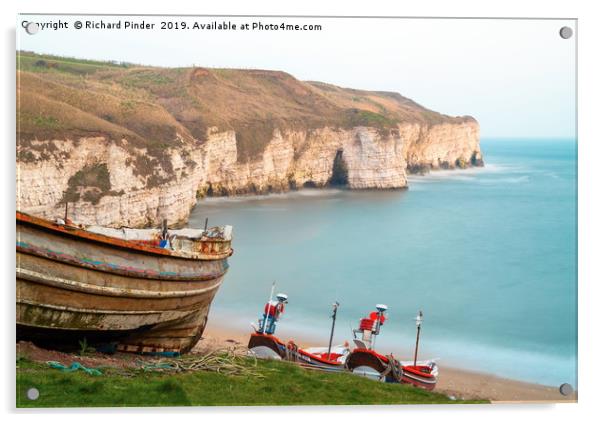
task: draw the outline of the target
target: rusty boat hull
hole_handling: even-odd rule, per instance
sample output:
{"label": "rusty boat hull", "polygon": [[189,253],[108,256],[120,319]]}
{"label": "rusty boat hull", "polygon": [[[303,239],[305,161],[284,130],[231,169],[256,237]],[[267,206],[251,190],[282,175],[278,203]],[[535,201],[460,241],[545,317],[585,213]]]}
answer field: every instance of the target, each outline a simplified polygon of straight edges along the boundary
{"label": "rusty boat hull", "polygon": [[74,339],[108,339],[116,341],[118,350],[145,353],[166,352],[186,353],[199,341],[204,330],[211,303],[228,269],[227,259],[232,253],[229,239],[203,239],[190,243],[195,247],[184,250],[173,250],[145,242],[126,240],[92,232],[78,227],[55,223],[17,212],[16,263],[16,317],[18,337],[31,340],[70,337]]}

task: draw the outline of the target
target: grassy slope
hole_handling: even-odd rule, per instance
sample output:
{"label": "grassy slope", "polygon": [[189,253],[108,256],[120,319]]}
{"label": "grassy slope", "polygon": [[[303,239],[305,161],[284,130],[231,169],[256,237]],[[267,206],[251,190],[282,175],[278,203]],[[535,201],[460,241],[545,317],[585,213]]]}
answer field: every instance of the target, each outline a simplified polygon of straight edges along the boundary
{"label": "grassy slope", "polygon": [[112,139],[126,138],[139,146],[152,148],[151,155],[158,156],[165,147],[173,144],[177,132],[185,142],[203,142],[207,128],[236,129],[240,160],[245,160],[257,156],[270,139],[274,128],[292,128],[309,129],[327,126],[345,128],[356,126],[369,126],[384,130],[394,128],[397,122],[419,122],[428,124],[463,121],[466,117],[454,118],[431,111],[396,93],[353,90],[317,82],[302,82],[281,71],[190,68],[159,68],[74,59],[20,52],[18,56],[19,122],[19,140],[75,137],[87,134],[103,134]]}
{"label": "grassy slope", "polygon": [[[265,375],[264,379],[226,375],[210,372],[197,372],[172,375],[138,371],[126,376],[106,370],[102,376],[92,376],[81,372],[65,373],[25,360],[20,360],[17,372],[17,407],[55,407],[164,406],[243,405],[318,405],[403,404],[468,403],[448,399],[446,395],[426,391],[410,386],[379,383],[349,374],[329,374],[305,370],[292,364],[280,362],[259,362],[259,371]],[[37,401],[27,400],[26,390],[34,386],[41,392]]]}

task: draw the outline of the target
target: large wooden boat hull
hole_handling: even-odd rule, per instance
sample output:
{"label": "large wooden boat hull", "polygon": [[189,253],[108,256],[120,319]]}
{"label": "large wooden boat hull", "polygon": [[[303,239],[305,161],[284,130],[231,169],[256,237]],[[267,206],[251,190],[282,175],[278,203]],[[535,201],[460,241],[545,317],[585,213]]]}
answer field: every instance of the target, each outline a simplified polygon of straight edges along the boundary
{"label": "large wooden boat hull", "polygon": [[17,217],[16,269],[17,287],[16,319],[18,335],[32,339],[73,334],[73,338],[88,336],[102,338],[117,338],[120,350],[140,352],[186,352],[196,344],[202,335],[211,303],[228,269],[227,257],[231,254],[230,242],[213,242],[197,253],[184,256],[170,250],[100,235],[74,227],[54,224],[46,220],[19,213]]}

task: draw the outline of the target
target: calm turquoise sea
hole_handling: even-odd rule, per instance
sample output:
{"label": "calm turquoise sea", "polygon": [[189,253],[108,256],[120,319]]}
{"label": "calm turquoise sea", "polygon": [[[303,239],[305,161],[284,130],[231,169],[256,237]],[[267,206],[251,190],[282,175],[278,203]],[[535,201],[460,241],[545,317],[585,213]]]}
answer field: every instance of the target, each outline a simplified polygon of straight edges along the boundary
{"label": "calm turquoise sea", "polygon": [[420,308],[424,313],[420,358],[439,358],[439,364],[478,370],[506,377],[552,385],[568,382],[576,386],[577,353],[576,142],[567,140],[482,140],[485,168],[434,172],[429,175],[411,177],[409,190],[397,191],[306,190],[282,195],[201,200],[193,211],[190,226],[202,226],[207,216],[211,225],[226,224],[234,225],[234,250],[230,270],[213,306],[210,318],[249,330],[249,322],[256,319],[275,279],[278,290],[289,294],[289,304],[276,332],[285,340],[301,333],[328,340],[331,303],[337,299],[341,304],[335,338],[336,342],[351,338],[351,328],[379,302],[389,305],[389,318],[377,342],[381,352],[397,351],[400,357],[411,356],[415,335],[414,316]]}

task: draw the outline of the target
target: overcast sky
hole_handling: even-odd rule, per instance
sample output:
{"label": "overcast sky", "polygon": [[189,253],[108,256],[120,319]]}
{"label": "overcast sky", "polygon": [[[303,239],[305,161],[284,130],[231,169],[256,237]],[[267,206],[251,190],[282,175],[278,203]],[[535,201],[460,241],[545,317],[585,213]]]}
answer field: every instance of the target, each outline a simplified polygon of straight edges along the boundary
{"label": "overcast sky", "polygon": [[[396,91],[431,109],[450,115],[472,115],[480,122],[482,137],[545,138],[574,137],[575,128],[575,36],[566,41],[559,36],[561,26],[575,27],[575,21],[543,20],[344,19],[306,18],[225,18],[92,17],[21,16],[17,25],[17,49],[90,59],[113,60],[168,67],[195,66],[242,68],[260,68],[286,71],[299,79],[323,81],[346,87],[374,90]],[[160,22],[166,20],[176,22],[184,20],[189,24],[229,21],[238,25],[256,22],[281,24],[320,24],[322,31],[258,31],[160,30]],[[155,23],[154,30],[74,30],[74,21],[93,20],[106,22],[129,21]],[[30,36],[22,29],[21,20],[56,23],[60,20],[69,24],[69,29],[44,29]]]}

